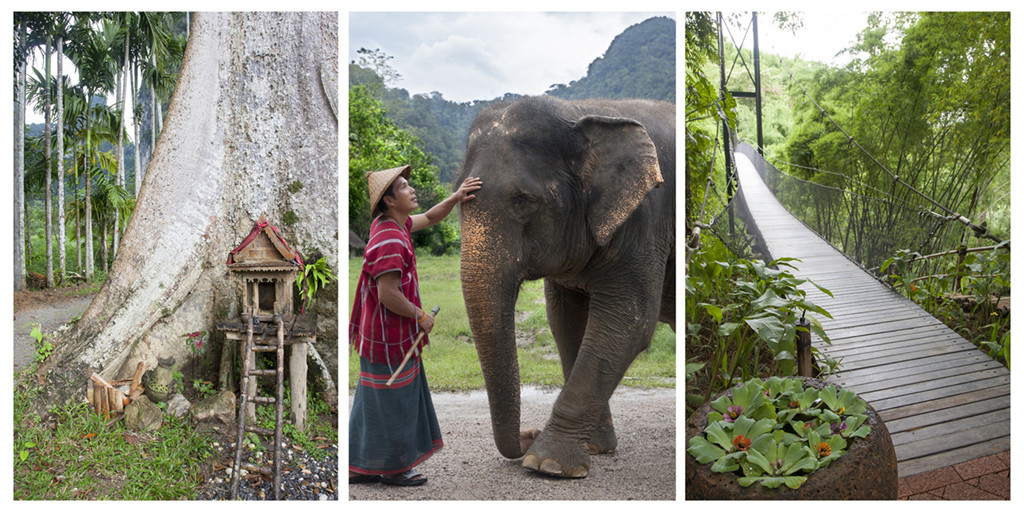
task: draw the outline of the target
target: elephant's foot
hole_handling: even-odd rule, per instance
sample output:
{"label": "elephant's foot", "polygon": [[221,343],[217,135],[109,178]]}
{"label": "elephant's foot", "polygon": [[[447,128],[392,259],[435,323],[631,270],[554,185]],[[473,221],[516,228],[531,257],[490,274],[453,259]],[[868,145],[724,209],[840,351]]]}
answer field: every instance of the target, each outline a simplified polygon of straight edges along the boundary
{"label": "elephant's foot", "polygon": [[526,453],[540,434],[542,432],[537,429],[533,429],[521,432],[520,435],[521,452]]}
{"label": "elephant's foot", "polygon": [[546,429],[532,444],[523,461],[523,467],[549,475],[573,478],[582,478],[588,474],[591,461],[589,455],[581,443],[566,439],[558,439],[553,435],[548,435],[550,431]]}
{"label": "elephant's foot", "polygon": [[614,428],[610,417],[606,423],[601,423],[593,432],[590,439],[585,444],[587,451],[591,454],[600,454],[613,452],[617,446],[617,439]]}

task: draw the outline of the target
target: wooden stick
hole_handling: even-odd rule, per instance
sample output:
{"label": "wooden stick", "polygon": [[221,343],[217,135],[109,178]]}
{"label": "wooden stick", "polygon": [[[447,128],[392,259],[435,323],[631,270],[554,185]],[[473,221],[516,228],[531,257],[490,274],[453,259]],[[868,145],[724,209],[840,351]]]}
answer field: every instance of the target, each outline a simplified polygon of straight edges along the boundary
{"label": "wooden stick", "polygon": [[144,393],[144,388],[140,386],[133,391],[131,392],[127,398],[127,400],[132,401],[136,399]]}
{"label": "wooden stick", "polygon": [[111,414],[120,413],[123,411],[123,402],[121,398],[121,393],[115,388],[108,388],[108,399],[110,403],[109,408]]}
{"label": "wooden stick", "polygon": [[[386,384],[387,388],[391,386],[410,359],[413,354],[418,352],[418,346],[426,333],[425,331],[421,331],[419,335],[415,339],[412,345],[405,354],[403,360]],[[439,311],[440,306],[435,306],[430,313],[432,317],[436,317],[436,315]]]}
{"label": "wooden stick", "polygon": [[94,372],[90,378],[98,384],[106,388],[112,388],[113,386],[100,376]]}
{"label": "wooden stick", "polygon": [[139,387],[141,383],[141,379],[145,369],[143,361],[139,361],[136,368],[135,372],[133,376],[129,390],[129,395],[133,394],[135,390]]}

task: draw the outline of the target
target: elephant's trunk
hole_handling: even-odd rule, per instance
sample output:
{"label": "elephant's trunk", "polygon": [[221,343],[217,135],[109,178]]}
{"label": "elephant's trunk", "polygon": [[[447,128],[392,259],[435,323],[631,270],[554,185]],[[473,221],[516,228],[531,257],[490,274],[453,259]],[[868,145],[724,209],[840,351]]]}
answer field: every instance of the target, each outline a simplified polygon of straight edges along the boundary
{"label": "elephant's trunk", "polygon": [[464,217],[463,230],[461,274],[464,299],[487,391],[495,443],[500,453],[507,458],[517,458],[523,455],[520,440],[520,381],[514,330],[514,312],[519,283],[514,270],[518,266],[512,252],[501,249],[502,235],[489,222],[467,221]]}

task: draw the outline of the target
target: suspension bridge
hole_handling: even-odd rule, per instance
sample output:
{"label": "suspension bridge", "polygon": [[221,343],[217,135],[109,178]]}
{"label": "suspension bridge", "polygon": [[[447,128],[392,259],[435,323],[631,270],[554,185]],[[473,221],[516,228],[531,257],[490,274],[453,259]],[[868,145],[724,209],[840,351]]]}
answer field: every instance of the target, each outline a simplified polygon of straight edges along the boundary
{"label": "suspension bridge", "polygon": [[856,392],[879,413],[891,435],[897,456],[899,476],[908,476],[1010,450],[1010,371],[911,301],[881,283],[789,213],[766,186],[756,167],[770,165],[750,145],[742,144],[735,153],[735,167],[739,184],[738,194],[748,209],[747,230],[755,233],[772,259],[783,257],[798,258],[796,277],[808,278],[832,292],[832,298],[811,285],[806,288],[808,299],[829,311],[833,318],[818,318],[831,340],[830,346],[815,337],[811,341],[823,353],[842,362],[841,371],[828,380]]}

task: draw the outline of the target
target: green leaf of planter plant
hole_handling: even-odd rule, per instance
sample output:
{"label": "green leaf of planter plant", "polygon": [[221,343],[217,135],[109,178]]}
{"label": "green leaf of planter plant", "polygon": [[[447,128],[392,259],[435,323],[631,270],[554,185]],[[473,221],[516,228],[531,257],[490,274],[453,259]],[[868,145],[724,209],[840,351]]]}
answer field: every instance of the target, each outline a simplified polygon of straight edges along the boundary
{"label": "green leaf of planter plant", "polygon": [[713,444],[706,439],[700,436],[689,439],[687,452],[695,458],[700,464],[706,464],[716,460],[726,455],[726,451]]}

